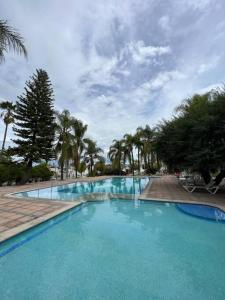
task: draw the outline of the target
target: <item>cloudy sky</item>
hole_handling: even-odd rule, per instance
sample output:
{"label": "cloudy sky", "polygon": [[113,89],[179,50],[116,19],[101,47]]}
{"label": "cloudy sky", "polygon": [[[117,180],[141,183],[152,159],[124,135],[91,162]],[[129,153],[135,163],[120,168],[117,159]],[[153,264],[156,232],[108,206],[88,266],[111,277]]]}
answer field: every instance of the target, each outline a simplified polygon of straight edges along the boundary
{"label": "cloudy sky", "polygon": [[[15,101],[17,96],[23,92],[25,82],[37,68],[43,68],[48,72],[53,85],[55,97],[55,107],[60,110],[67,108],[78,118],[88,124],[88,132],[90,136],[98,141],[100,146],[106,149],[114,138],[121,138],[125,132],[134,132],[137,126],[148,124],[153,125],[163,118],[169,118],[172,114],[175,107],[181,100],[195,92],[201,92],[225,82],[225,9],[224,0],[94,0],[0,0],[0,19],[6,19],[24,36],[29,55],[28,60],[11,53],[7,55],[5,63],[0,65],[0,99],[7,99]],[[3,124],[0,123],[0,140],[3,135]],[[12,137],[11,131],[8,138]]]}

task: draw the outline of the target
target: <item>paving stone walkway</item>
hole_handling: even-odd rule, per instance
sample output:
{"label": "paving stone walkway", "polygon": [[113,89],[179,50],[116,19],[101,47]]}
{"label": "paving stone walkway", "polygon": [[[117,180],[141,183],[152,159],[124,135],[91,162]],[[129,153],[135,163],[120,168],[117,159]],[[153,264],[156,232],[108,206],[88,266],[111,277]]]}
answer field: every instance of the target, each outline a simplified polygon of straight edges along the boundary
{"label": "paving stone walkway", "polygon": [[13,236],[16,234],[43,222],[61,213],[78,205],[82,201],[69,202],[63,201],[41,200],[21,199],[9,194],[18,192],[23,191],[46,187],[59,185],[66,184],[77,181],[95,181],[101,179],[105,179],[109,177],[93,178],[89,178],[75,179],[71,179],[62,181],[42,182],[29,184],[18,186],[12,186],[0,187],[0,242]]}

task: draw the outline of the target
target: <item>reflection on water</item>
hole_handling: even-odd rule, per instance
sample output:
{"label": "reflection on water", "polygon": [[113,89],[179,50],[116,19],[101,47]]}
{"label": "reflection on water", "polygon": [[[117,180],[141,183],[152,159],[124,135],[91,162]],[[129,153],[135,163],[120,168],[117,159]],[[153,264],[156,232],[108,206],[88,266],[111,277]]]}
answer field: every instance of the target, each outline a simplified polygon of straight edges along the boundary
{"label": "reflection on water", "polygon": [[136,195],[141,193],[149,181],[148,177],[139,178],[125,177],[120,178],[118,177],[108,179],[104,180],[100,180],[93,182],[81,182],[48,188],[19,193],[16,195],[23,197],[46,198],[52,199],[67,200],[67,201],[76,199],[79,196],[89,193],[102,193],[123,194],[127,194]]}

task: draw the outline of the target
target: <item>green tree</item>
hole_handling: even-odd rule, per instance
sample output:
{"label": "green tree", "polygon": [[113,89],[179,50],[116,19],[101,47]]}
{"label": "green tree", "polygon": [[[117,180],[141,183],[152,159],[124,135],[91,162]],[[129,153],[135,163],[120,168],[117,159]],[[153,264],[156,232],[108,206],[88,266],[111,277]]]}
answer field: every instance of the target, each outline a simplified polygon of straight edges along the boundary
{"label": "green tree", "polygon": [[153,172],[160,167],[159,161],[157,156],[157,152],[155,150],[155,139],[156,135],[155,130],[151,129],[149,125],[146,125],[144,128],[140,127],[137,128],[141,142],[140,147],[140,156],[142,160],[143,158],[143,167],[146,171],[151,173]]}
{"label": "green tree", "polygon": [[84,141],[86,145],[86,147],[84,155],[85,162],[87,163],[89,170],[89,174],[92,175],[93,173],[93,169],[96,161],[100,160],[102,158],[101,153],[103,153],[103,151],[101,148],[97,147],[97,143],[94,141],[88,138],[87,137]]}
{"label": "green tree", "polygon": [[82,174],[85,172],[87,165],[86,167],[86,163],[83,161],[79,163],[78,171],[81,175],[82,178]]}
{"label": "green tree", "polygon": [[53,146],[55,126],[55,122],[53,106],[53,91],[47,72],[40,69],[36,71],[36,72],[26,84],[25,90],[24,94],[18,97],[18,101],[16,103],[16,109],[14,115],[15,122],[14,124],[13,131],[18,138],[13,140],[17,146],[13,149],[13,153],[19,157],[23,157],[29,171],[32,167],[32,163],[42,160],[48,161],[54,157],[53,152]]}
{"label": "green tree", "polygon": [[69,111],[64,109],[61,113],[57,112],[56,115],[56,139],[57,141],[55,150],[57,154],[59,162],[61,173],[61,180],[65,179],[63,177],[63,173],[65,165],[66,163],[68,168],[69,161],[73,156],[73,144],[72,125],[74,124],[74,120],[71,116]]}
{"label": "green tree", "polygon": [[130,134],[125,134],[124,137],[124,161],[128,160],[130,167],[130,169],[132,172],[134,176],[134,144],[135,140],[133,136]]}
{"label": "green tree", "polygon": [[164,121],[158,126],[157,151],[160,157],[168,167],[169,169],[173,170],[177,169],[181,170],[185,169],[198,172],[202,175],[206,183],[212,182],[212,173],[218,173],[214,183],[218,184],[225,175],[225,163],[224,159],[225,147],[225,123],[224,119],[225,111],[225,90],[218,90],[202,95],[196,95],[184,101],[177,109],[177,114],[169,121]]}
{"label": "green tree", "polygon": [[5,52],[6,54],[9,50],[13,50],[16,52],[20,54],[23,54],[26,58],[27,56],[27,52],[26,48],[24,44],[24,40],[22,37],[15,29],[8,25],[7,21],[3,20],[0,20],[0,61],[4,60],[5,56]]}
{"label": "green tree", "polygon": [[113,162],[115,163],[113,164],[118,166],[119,175],[120,174],[122,174],[122,164],[121,164],[123,157],[124,149],[123,140],[113,140],[113,144],[110,147],[108,155],[109,159]]}
{"label": "green tree", "polygon": [[77,174],[79,167],[82,154],[85,148],[84,136],[86,131],[87,131],[87,125],[84,125],[82,121],[80,120],[75,119],[72,124],[73,132],[74,145],[73,150],[73,156],[74,166],[76,174],[76,178],[77,178]]}
{"label": "green tree", "polygon": [[103,175],[106,167],[105,164],[105,160],[104,158],[100,158],[102,159],[98,159],[100,160],[96,163],[94,168],[97,174],[99,175]]}
{"label": "green tree", "polygon": [[137,150],[137,155],[138,167],[138,171],[140,174],[141,158],[141,149],[143,145],[143,143],[141,139],[142,133],[140,129],[141,128],[137,128],[136,132],[134,136],[134,144]]}
{"label": "green tree", "polygon": [[5,128],[3,141],[2,146],[2,150],[4,150],[8,127],[14,121],[13,112],[15,111],[16,105],[9,101],[4,101],[0,103],[0,108],[2,111],[2,113],[0,115],[1,119],[2,117],[5,124]]}

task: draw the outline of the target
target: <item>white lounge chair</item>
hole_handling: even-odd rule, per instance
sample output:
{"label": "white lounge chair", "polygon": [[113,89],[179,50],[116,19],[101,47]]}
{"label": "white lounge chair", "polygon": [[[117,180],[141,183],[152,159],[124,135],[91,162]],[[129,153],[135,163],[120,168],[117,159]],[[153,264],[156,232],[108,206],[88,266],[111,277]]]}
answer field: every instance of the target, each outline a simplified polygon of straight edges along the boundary
{"label": "white lounge chair", "polygon": [[224,185],[223,180],[219,185],[215,185],[214,181],[212,181],[208,184],[205,184],[202,178],[201,177],[197,177],[197,179],[194,177],[188,177],[184,182],[183,180],[182,186],[185,190],[191,193],[195,191],[197,189],[203,189],[207,191],[211,194],[216,194],[219,189]]}

